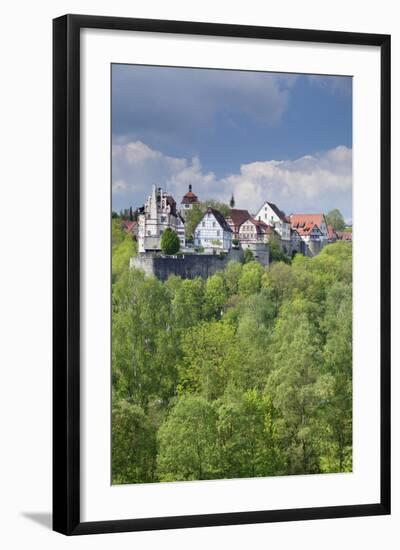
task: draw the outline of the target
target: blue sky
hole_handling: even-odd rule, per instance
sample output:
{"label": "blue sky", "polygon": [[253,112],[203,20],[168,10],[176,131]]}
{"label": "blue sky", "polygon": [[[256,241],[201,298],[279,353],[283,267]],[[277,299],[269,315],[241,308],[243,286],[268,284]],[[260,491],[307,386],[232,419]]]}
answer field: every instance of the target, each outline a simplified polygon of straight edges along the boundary
{"label": "blue sky", "polygon": [[112,65],[113,209],[142,205],[153,183],[169,190],[178,202],[190,182],[200,199],[213,198],[227,202],[233,191],[237,208],[247,208],[253,213],[264,200],[275,202],[286,212],[320,212],[339,207],[347,220],[352,218],[351,188],[352,178],[352,81],[350,77],[297,75],[275,73],[121,65]]}

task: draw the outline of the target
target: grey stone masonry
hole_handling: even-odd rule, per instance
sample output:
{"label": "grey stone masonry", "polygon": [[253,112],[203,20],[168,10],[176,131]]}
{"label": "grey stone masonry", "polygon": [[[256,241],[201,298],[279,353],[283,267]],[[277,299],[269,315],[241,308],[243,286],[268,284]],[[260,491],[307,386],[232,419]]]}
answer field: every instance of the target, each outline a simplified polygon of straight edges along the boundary
{"label": "grey stone masonry", "polygon": [[167,280],[170,275],[175,275],[184,278],[192,279],[199,276],[203,278],[207,278],[220,270],[224,269],[229,261],[241,261],[243,257],[243,250],[232,250],[227,254],[223,255],[213,254],[188,254],[180,256],[164,256],[147,254],[141,254],[130,259],[130,267],[140,269],[144,271],[146,275],[153,276],[162,281]]}

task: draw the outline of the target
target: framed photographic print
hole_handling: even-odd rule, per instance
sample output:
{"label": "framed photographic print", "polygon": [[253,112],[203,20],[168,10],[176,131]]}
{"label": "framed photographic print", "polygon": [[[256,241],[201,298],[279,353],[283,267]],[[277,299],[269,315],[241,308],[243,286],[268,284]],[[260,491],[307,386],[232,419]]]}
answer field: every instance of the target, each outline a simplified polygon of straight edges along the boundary
{"label": "framed photographic print", "polygon": [[67,535],[390,514],[390,37],[385,35],[75,15],[54,19],[54,409],[53,528]]}

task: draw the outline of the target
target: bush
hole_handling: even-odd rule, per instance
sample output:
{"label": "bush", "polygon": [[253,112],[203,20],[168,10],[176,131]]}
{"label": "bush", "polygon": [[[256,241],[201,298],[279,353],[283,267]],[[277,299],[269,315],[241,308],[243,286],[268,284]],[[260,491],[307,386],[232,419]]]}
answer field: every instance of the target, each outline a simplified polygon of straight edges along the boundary
{"label": "bush", "polygon": [[170,228],[167,228],[164,232],[161,237],[161,248],[164,254],[171,255],[176,254],[180,248],[180,244],[179,239],[177,233]]}
{"label": "bush", "polygon": [[254,261],[254,256],[251,250],[247,248],[244,253],[243,261],[245,264],[250,262],[253,261]]}

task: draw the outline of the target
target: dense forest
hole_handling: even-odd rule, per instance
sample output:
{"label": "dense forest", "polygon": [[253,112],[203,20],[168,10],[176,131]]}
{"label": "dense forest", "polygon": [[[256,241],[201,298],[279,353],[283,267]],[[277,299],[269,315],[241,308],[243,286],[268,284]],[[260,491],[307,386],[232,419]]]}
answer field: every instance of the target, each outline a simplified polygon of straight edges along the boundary
{"label": "dense forest", "polygon": [[266,269],[249,258],[247,263],[230,262],[225,269],[206,279],[183,280],[173,275],[164,283],[128,267],[129,257],[135,253],[135,242],[120,230],[117,220],[113,220],[112,349],[112,483],[117,484],[352,471],[352,244],[340,242],[326,246],[318,256],[310,259],[297,254],[291,262],[275,261]]}

